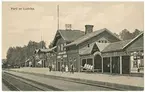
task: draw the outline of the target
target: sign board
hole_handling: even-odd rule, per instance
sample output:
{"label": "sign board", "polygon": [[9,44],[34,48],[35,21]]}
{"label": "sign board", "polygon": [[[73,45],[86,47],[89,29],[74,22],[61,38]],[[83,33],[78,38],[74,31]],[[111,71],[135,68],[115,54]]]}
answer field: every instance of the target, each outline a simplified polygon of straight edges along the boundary
{"label": "sign board", "polygon": [[67,57],[67,55],[63,55],[63,57]]}
{"label": "sign board", "polygon": [[57,56],[57,58],[61,58],[61,56]]}
{"label": "sign board", "polygon": [[60,55],[63,54],[66,54],[66,51],[62,52],[57,53]]}

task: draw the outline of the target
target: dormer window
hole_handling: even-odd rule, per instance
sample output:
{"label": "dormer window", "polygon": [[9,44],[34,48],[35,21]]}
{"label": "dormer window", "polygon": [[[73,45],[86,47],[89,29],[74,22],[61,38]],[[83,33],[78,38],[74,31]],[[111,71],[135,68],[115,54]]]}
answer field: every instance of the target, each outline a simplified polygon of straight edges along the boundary
{"label": "dormer window", "polygon": [[102,43],[107,43],[109,41],[105,40],[100,40],[97,42]]}

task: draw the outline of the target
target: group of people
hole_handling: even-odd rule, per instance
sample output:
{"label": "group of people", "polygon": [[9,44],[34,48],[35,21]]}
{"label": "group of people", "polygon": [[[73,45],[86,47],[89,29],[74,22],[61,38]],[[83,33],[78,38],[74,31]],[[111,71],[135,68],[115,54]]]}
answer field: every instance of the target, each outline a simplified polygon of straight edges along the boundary
{"label": "group of people", "polygon": [[68,72],[70,70],[70,73],[74,73],[74,67],[72,63],[70,67],[70,68],[66,65],[66,67],[63,63],[61,67],[62,74],[64,72]]}
{"label": "group of people", "polygon": [[[70,70],[70,73],[74,73],[74,68],[73,64],[71,64],[70,68],[66,65],[62,64],[61,69],[62,74],[64,72],[69,72]],[[54,65],[52,64],[53,65],[49,65],[49,70],[50,72],[55,69]]]}

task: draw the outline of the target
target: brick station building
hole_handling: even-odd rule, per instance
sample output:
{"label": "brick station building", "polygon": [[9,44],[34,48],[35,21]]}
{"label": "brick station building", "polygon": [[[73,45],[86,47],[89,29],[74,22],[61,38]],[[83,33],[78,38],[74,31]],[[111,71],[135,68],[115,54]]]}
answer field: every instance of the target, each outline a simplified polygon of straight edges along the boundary
{"label": "brick station building", "polygon": [[[55,52],[50,54],[55,54],[51,56],[56,59],[53,61],[56,66],[56,70],[59,71],[61,70],[61,66],[63,63],[66,67],[66,64],[69,68],[71,64],[73,64],[75,69],[75,71],[79,72],[83,71],[87,71],[89,70],[84,68],[84,67],[86,64],[94,67],[89,71],[96,72],[105,72],[122,74],[127,73],[131,73],[131,70],[134,69],[134,61],[138,61],[137,60],[133,60],[133,55],[134,53],[138,53],[143,54],[143,33],[142,33],[134,39],[128,40],[123,41],[120,39],[110,31],[107,29],[106,28],[94,31],[93,30],[93,25],[85,25],[85,32],[78,30],[73,30],[69,29],[63,30],[57,30],[57,31],[52,44]],[[141,61],[143,61],[143,55],[140,56],[142,56],[142,60],[140,57],[140,63],[143,67],[143,63]],[[51,61],[51,57],[50,56],[50,60],[47,61]],[[137,63],[136,66],[137,68]]]}

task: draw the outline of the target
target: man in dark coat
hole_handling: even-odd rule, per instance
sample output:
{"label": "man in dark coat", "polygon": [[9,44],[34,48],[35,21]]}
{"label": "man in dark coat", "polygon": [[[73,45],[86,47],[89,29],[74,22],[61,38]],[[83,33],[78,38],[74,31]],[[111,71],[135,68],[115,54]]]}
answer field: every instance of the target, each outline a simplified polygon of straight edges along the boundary
{"label": "man in dark coat", "polygon": [[74,73],[74,67],[72,63],[71,66],[71,73]]}

